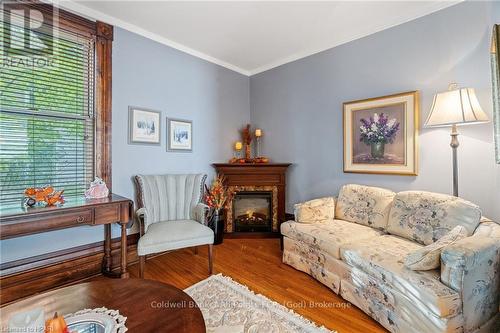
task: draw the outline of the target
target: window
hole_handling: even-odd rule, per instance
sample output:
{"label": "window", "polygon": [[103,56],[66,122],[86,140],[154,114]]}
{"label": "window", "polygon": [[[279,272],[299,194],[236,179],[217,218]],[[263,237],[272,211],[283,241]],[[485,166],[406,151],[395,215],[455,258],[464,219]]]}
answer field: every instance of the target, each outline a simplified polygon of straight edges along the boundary
{"label": "window", "polygon": [[[20,205],[25,188],[52,185],[56,189],[63,189],[66,197],[81,196],[96,174],[101,174],[96,168],[96,155],[101,146],[96,145],[96,129],[102,126],[95,121],[100,118],[95,109],[96,85],[95,74],[96,58],[96,32],[88,34],[88,29],[77,29],[78,25],[61,15],[58,22],[64,23],[52,28],[52,34],[46,33],[41,29],[35,33],[35,41],[43,42],[50,39],[51,55],[35,56],[22,47],[26,38],[33,35],[34,31],[26,29],[26,11],[9,11],[8,16],[4,7],[1,20],[0,37],[4,42],[4,51],[6,39],[14,47],[0,65],[0,206]],[[42,59],[39,65],[28,62],[34,59]],[[40,16],[29,16],[28,20],[39,20]],[[104,86],[98,82],[97,87]],[[65,29],[66,25],[72,29]]]}

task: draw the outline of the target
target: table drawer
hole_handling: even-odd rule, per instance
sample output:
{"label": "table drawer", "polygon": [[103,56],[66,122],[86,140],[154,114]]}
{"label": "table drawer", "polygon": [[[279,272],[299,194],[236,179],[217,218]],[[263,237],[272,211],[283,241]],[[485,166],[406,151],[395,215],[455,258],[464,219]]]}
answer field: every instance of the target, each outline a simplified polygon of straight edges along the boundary
{"label": "table drawer", "polygon": [[110,205],[107,205],[95,208],[95,215],[94,224],[107,224],[117,222],[121,221],[120,220],[120,204],[114,204]]}
{"label": "table drawer", "polygon": [[93,209],[81,209],[83,210],[70,211],[54,214],[40,214],[36,216],[25,218],[16,223],[16,219],[15,218],[9,221],[2,222],[2,228],[1,237],[2,239],[7,238],[54,230],[82,225],[93,224]]}

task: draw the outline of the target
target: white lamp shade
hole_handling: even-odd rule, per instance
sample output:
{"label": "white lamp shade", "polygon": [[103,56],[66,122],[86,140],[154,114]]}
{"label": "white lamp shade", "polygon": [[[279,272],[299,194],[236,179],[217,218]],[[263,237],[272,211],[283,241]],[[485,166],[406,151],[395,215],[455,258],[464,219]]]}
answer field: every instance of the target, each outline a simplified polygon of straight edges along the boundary
{"label": "white lamp shade", "polygon": [[474,89],[470,88],[462,88],[435,94],[432,106],[431,111],[425,123],[425,127],[434,127],[467,124],[488,122],[489,120],[487,116],[479,104]]}

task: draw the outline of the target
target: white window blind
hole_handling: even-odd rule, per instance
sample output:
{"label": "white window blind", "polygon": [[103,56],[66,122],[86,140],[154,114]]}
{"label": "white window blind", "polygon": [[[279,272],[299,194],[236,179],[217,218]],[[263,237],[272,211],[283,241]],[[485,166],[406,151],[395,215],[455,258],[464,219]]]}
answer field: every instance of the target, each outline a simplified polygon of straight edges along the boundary
{"label": "white window blind", "polygon": [[[0,206],[20,204],[25,188],[52,185],[58,190],[63,188],[65,197],[82,195],[94,175],[94,88],[95,42],[93,38],[56,28],[50,66],[23,66],[14,62],[5,64],[5,57],[0,69]],[[22,24],[15,24],[24,20],[6,20],[3,12],[1,16],[0,37],[4,42],[9,37],[11,43],[22,45],[25,31]],[[28,55],[20,47],[14,55],[10,52],[9,59]],[[38,38],[53,38],[40,32]]]}

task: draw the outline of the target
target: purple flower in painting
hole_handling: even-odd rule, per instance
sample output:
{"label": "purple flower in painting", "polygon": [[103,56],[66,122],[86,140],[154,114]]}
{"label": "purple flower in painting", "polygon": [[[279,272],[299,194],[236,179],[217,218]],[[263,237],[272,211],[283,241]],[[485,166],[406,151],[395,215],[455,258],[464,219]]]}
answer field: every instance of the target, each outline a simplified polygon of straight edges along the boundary
{"label": "purple flower in painting", "polygon": [[361,124],[360,129],[360,141],[368,145],[375,143],[393,143],[395,137],[400,128],[400,124],[395,118],[389,119],[388,116],[383,113],[380,114],[374,113],[374,115],[369,118],[369,120],[363,118],[360,120]]}

